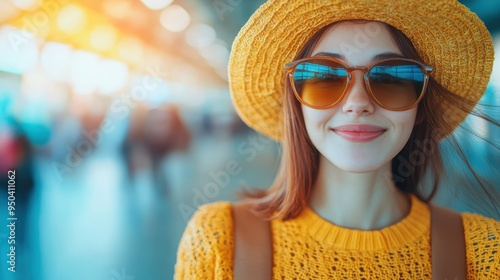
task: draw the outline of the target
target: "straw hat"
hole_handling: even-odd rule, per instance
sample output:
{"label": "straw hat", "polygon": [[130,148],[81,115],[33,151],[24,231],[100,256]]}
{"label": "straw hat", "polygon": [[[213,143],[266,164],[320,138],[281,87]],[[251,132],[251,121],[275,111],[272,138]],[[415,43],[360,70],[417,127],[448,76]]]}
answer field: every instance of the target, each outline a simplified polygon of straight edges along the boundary
{"label": "straw hat", "polygon": [[[494,51],[491,36],[481,20],[467,8],[455,0],[376,0],[270,0],[261,6],[241,29],[234,42],[229,63],[230,90],[236,110],[245,123],[259,132],[276,140],[281,140],[283,136],[283,115],[281,101],[283,92],[285,64],[292,61],[307,40],[321,28],[333,22],[354,19],[375,20],[387,23],[402,31],[412,42],[426,64],[434,66],[434,70],[431,74],[441,85],[454,92],[475,102],[480,99],[486,88],[492,70]],[[436,110],[452,110],[453,117],[446,120],[454,129],[464,120],[467,114],[461,111],[450,108],[440,108],[441,101],[436,103]],[[445,135],[452,132],[445,130]]]}

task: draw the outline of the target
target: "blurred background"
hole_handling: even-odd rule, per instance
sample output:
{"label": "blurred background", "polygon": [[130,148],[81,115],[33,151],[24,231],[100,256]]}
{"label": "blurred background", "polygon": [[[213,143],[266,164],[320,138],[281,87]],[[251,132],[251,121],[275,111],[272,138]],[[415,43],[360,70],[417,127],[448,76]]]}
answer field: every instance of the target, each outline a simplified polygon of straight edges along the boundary
{"label": "blurred background", "polygon": [[[264,1],[222,0],[44,0],[0,0],[0,176],[2,183],[0,198],[0,279],[72,280],[89,279],[121,280],[172,279],[178,243],[189,218],[199,205],[218,200],[236,200],[235,193],[243,187],[264,188],[272,184],[279,162],[279,145],[247,128],[236,115],[228,91],[227,64],[232,42],[238,31],[248,18]],[[459,135],[467,155],[482,177],[499,186],[500,152],[483,141]],[[500,54],[500,7],[495,0],[462,1],[480,16],[494,36],[496,52]],[[468,203],[466,194],[454,200],[448,191],[440,191],[437,202],[460,210],[492,215]],[[483,102],[499,106],[500,61],[497,57],[494,73]],[[496,143],[500,136],[499,130],[476,118],[470,118],[465,122],[482,136]],[[450,186],[463,182],[463,166],[454,164],[456,155],[451,154],[447,159],[456,176],[442,184]],[[8,223],[17,217],[15,233],[15,273],[9,271],[11,255]],[[11,214],[7,206],[9,191],[7,184],[9,170],[15,171],[15,208]],[[491,107],[486,111],[500,120],[499,110]]]}

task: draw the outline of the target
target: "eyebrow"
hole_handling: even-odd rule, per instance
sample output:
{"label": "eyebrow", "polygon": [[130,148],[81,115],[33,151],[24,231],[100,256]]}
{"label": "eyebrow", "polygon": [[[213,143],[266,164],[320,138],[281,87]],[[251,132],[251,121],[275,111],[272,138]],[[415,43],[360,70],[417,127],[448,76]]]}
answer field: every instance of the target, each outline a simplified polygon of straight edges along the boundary
{"label": "eyebrow", "polygon": [[372,57],[372,61],[387,59],[394,58],[405,58],[402,54],[391,52],[386,52],[384,53],[378,54]]}
{"label": "eyebrow", "polygon": [[[371,61],[376,61],[393,58],[406,58],[401,54],[393,52],[385,52],[376,55],[372,57]],[[318,53],[313,56],[326,56],[345,61],[345,56],[337,53],[321,52]]]}
{"label": "eyebrow", "polygon": [[344,60],[345,62],[345,56],[342,55],[337,53],[321,52],[318,53],[313,56],[326,56],[341,60]]}

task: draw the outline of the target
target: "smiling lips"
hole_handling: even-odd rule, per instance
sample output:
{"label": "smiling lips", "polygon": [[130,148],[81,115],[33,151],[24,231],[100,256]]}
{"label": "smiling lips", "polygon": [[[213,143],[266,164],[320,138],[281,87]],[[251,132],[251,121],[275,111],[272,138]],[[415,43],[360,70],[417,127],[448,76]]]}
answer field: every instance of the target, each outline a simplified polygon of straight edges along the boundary
{"label": "smiling lips", "polygon": [[352,124],[348,125],[344,125],[333,128],[333,131],[338,135],[349,141],[354,142],[368,142],[373,140],[383,134],[386,130],[385,128],[377,126],[364,124]]}

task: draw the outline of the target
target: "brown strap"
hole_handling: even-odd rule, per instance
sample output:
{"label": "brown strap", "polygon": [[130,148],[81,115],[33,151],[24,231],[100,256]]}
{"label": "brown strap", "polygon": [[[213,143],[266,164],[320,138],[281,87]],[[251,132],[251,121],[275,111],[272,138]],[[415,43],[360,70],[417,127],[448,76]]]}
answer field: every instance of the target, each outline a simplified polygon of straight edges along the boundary
{"label": "brown strap", "polygon": [[431,216],[431,241],[432,263],[432,280],[465,280],[467,275],[466,266],[466,256],[464,230],[462,220],[460,214],[451,210],[430,204]]}
{"label": "brown strap", "polygon": [[[240,202],[233,204],[232,208],[233,212],[234,232],[234,280],[259,279],[272,279],[272,248],[270,223],[257,217],[251,212],[252,202]],[[430,204],[431,216],[431,230],[432,280],[465,280],[467,275],[466,266],[466,261],[465,240],[462,220],[460,214],[451,210]]]}
{"label": "brown strap", "polygon": [[232,205],[233,214],[234,244],[234,280],[272,279],[272,246],[270,224],[269,222],[258,217],[251,211],[253,204],[250,202],[239,202]]}

